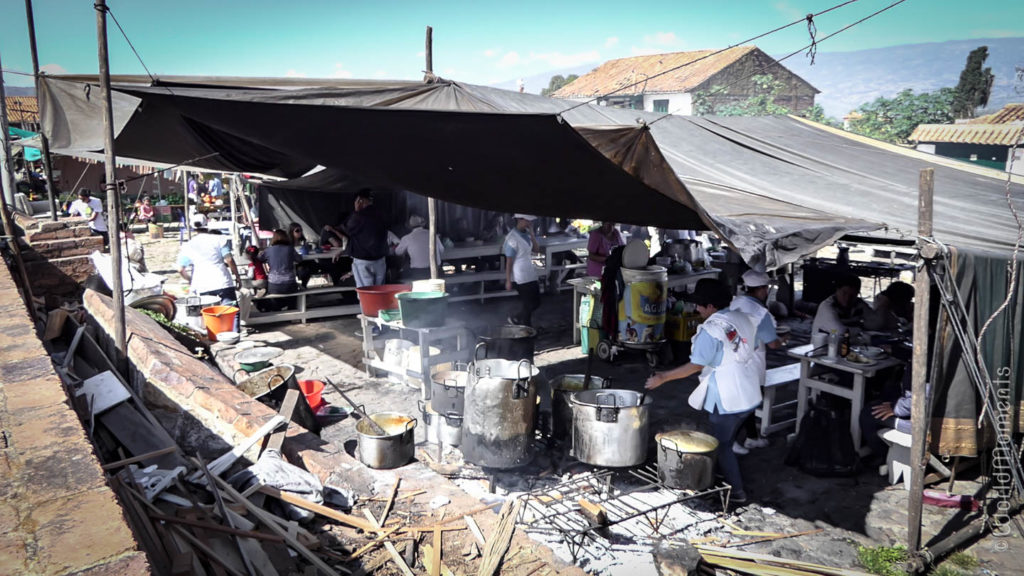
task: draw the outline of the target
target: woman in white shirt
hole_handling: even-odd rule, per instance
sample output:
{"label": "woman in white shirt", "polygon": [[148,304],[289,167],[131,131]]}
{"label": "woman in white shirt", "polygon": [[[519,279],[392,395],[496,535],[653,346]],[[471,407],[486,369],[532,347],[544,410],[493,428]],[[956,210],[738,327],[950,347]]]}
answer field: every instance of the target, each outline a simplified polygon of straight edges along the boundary
{"label": "woman in white shirt", "polygon": [[508,317],[508,323],[516,325],[532,326],[532,313],[540,306],[540,297],[538,276],[532,261],[532,254],[540,250],[531,225],[537,216],[524,214],[515,214],[516,227],[506,236],[502,251],[506,259],[506,290],[510,290],[514,287],[520,296],[520,310]]}

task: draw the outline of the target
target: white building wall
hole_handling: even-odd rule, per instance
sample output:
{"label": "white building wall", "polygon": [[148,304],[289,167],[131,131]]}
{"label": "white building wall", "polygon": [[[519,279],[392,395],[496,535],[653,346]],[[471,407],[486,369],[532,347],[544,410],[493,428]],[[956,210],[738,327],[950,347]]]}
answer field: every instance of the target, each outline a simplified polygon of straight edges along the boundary
{"label": "white building wall", "polygon": [[645,94],[643,107],[645,111],[654,112],[654,100],[669,100],[668,107],[668,113],[676,115],[692,115],[693,111],[692,106],[692,95],[689,93],[676,93],[674,94]]}

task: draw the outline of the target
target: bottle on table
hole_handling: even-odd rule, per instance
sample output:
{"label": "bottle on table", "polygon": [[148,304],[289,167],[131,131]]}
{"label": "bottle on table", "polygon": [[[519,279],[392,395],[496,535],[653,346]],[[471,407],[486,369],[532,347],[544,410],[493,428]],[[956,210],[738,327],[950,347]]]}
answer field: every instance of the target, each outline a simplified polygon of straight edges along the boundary
{"label": "bottle on table", "polygon": [[840,339],[837,330],[831,330],[828,337],[827,354],[828,359],[835,359],[838,355],[839,341]]}
{"label": "bottle on table", "polygon": [[848,355],[850,351],[850,334],[849,330],[845,330],[839,344],[839,356],[844,357]]}

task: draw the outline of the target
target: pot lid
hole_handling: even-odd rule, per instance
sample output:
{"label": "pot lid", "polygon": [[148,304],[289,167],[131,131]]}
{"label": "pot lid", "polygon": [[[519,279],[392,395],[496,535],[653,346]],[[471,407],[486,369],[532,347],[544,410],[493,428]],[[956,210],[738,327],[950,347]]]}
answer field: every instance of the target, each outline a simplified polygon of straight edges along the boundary
{"label": "pot lid", "polygon": [[283,349],[275,347],[261,347],[242,350],[235,355],[235,360],[239,363],[252,364],[269,361],[283,354]]}
{"label": "pot lid", "polygon": [[718,441],[712,436],[701,432],[690,430],[675,430],[660,433],[656,435],[656,439],[657,443],[667,448],[675,449],[683,453],[705,453],[715,451],[718,447]]}
{"label": "pot lid", "polygon": [[632,269],[638,269],[646,267],[649,257],[649,249],[643,241],[638,239],[634,239],[629,241],[623,249],[622,258],[622,267]]}

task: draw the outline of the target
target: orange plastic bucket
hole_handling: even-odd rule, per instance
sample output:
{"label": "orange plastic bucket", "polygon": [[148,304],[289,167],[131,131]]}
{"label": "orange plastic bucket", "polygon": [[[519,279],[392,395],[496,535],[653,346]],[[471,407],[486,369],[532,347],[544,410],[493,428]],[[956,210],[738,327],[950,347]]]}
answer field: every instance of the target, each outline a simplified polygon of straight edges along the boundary
{"label": "orange plastic bucket", "polygon": [[305,396],[309,405],[314,411],[319,407],[322,402],[322,392],[325,386],[324,382],[316,380],[299,380],[298,383],[300,389]]}
{"label": "orange plastic bucket", "polygon": [[202,314],[208,337],[211,341],[216,341],[216,335],[222,332],[228,332],[234,330],[235,319],[239,311],[238,307],[230,306],[211,306],[202,309]]}

